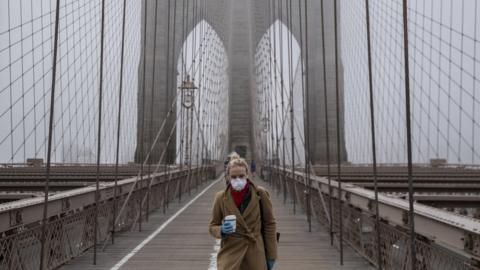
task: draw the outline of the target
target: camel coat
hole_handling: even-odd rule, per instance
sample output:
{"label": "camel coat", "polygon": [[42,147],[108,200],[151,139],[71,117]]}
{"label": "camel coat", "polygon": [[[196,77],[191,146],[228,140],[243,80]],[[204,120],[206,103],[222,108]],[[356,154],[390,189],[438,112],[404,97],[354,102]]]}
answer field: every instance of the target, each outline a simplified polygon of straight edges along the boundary
{"label": "camel coat", "polygon": [[[223,191],[217,193],[215,197],[211,220],[209,228],[210,234],[216,238],[221,240],[221,247],[217,257],[217,270],[267,270],[266,263],[266,259],[276,259],[277,255],[276,228],[276,222],[273,214],[273,210],[269,195],[266,190],[251,183],[251,200],[242,215],[236,205],[230,193],[230,187]],[[224,217],[228,215],[236,215],[237,222],[235,233],[221,237],[221,225]],[[264,247],[264,243],[261,232],[261,228],[262,224],[261,219],[260,205],[263,206],[264,226],[264,233],[266,249]]]}

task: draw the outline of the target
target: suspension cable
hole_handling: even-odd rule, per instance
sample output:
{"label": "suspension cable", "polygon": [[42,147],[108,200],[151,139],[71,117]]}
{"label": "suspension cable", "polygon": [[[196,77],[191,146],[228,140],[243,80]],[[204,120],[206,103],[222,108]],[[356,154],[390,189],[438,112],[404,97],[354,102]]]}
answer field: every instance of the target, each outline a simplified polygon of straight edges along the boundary
{"label": "suspension cable", "polygon": [[[165,56],[167,60],[166,63],[165,80],[166,82],[165,87],[165,96],[166,94],[165,103],[165,110],[164,114],[167,115],[169,111],[168,105],[169,105],[170,80],[170,73],[169,71],[171,67],[170,66],[170,40],[171,32],[170,34],[171,24],[171,0],[168,0],[167,15],[167,43],[166,54]],[[168,162],[169,164],[168,151],[168,146],[169,145],[165,144],[165,148],[167,149],[167,156],[165,159],[165,171],[167,174]],[[164,212],[165,211],[165,207],[163,207]],[[176,46],[175,45],[174,43],[172,47]]]}
{"label": "suspension cable", "polygon": [[[117,125],[117,142],[116,147],[115,170],[115,175],[114,177],[115,181],[114,188],[113,211],[113,220],[116,220],[117,202],[118,175],[119,163],[120,140],[121,130],[122,103],[123,99],[122,100],[123,82],[124,60],[125,52],[124,47],[125,49],[125,36],[126,14],[126,0],[123,1],[122,26],[122,32],[121,57],[120,66],[119,97]],[[112,226],[112,232],[111,230],[112,238],[112,244],[114,244],[115,232],[115,224],[113,221]]]}
{"label": "suspension cable", "polygon": [[53,130],[54,112],[55,90],[57,61],[58,51],[59,25],[60,4],[60,0],[56,0],[55,22],[54,45],[53,49],[54,49],[53,55],[52,70],[51,96],[50,103],[49,127],[48,136],[47,161],[46,167],[45,184],[44,196],[43,213],[41,231],[41,241],[40,264],[40,270],[43,270],[45,266],[44,259],[45,255],[46,233],[46,228],[48,205],[49,183],[50,178],[51,162],[52,142]]}
{"label": "suspension cable", "polygon": [[[290,97],[289,101],[290,103],[290,128],[292,155],[291,159],[292,165],[291,169],[292,175],[295,175],[295,153],[293,150],[295,147],[294,118],[294,86],[295,80],[293,74],[293,35],[292,31],[293,27],[293,11],[292,4],[293,0],[289,0],[289,5],[287,8],[288,23],[290,29],[288,37],[288,48],[287,52],[288,56],[289,83]],[[296,211],[296,196],[293,196],[293,201],[294,215]]]}
{"label": "suspension cable", "polygon": [[338,59],[339,61],[338,48],[338,27],[337,0],[334,0],[334,18],[335,52],[335,72],[336,106],[336,124],[337,132],[336,130],[337,156],[337,171],[338,193],[339,217],[340,255],[340,265],[343,265],[344,256],[343,247],[343,227],[342,190],[341,167],[341,162],[342,158],[341,154],[340,135],[341,130],[340,123],[340,98],[339,91],[340,93],[339,84],[339,66]]}
{"label": "suspension cable", "polygon": [[[139,160],[145,159],[144,154],[144,145],[145,137],[144,133],[145,125],[145,113],[146,79],[146,65],[147,35],[147,20],[148,0],[144,0],[144,26],[143,24],[144,29],[143,59],[143,63],[142,92],[141,125],[140,134],[140,155]],[[140,166],[140,171],[139,173],[140,177],[140,181],[143,182],[143,178],[144,162],[142,162]],[[141,231],[141,218],[139,221],[139,231]],[[142,212],[141,205],[139,211]],[[135,187],[137,184],[135,182]]]}
{"label": "suspension cable", "polygon": [[[145,159],[141,165],[145,165],[149,160],[150,156],[162,133],[165,127],[168,120],[173,113],[173,109],[178,99],[179,93],[177,95],[174,99],[170,107],[169,113],[167,115],[164,119],[162,123],[148,152]],[[138,187],[138,181],[143,182],[143,176],[140,169],[137,175],[134,182],[131,187],[116,217],[114,224],[118,223],[132,195],[134,190]],[[109,239],[107,238],[112,236],[109,233],[104,240],[105,241]],[[139,205],[141,209],[141,202],[140,200]],[[166,147],[164,150],[168,148]],[[140,222],[139,225],[140,227]]]}
{"label": "suspension cable", "polygon": [[383,269],[382,268],[381,249],[380,224],[378,190],[377,166],[376,149],[375,124],[374,102],[372,65],[371,46],[370,21],[369,0],[365,0],[366,20],[367,43],[368,55],[368,75],[369,85],[370,107],[371,136],[372,144],[372,158],[374,187],[375,199],[375,213],[376,239],[377,247],[376,245],[377,259],[377,266],[379,270]]}
{"label": "suspension cable", "polygon": [[98,127],[97,150],[97,159],[96,178],[95,201],[95,208],[94,231],[94,251],[93,264],[96,265],[97,257],[97,251],[98,217],[99,191],[100,173],[101,151],[101,137],[102,131],[101,127],[102,123],[102,114],[103,82],[104,53],[105,20],[105,0],[102,0],[101,31],[100,54],[100,66],[99,93],[98,116]]}
{"label": "suspension cable", "polygon": [[408,22],[408,17],[407,0],[403,0],[403,24],[404,46],[404,55],[405,89],[406,122],[407,140],[408,173],[408,184],[409,206],[409,216],[410,238],[410,252],[411,270],[416,270],[416,265],[415,224],[414,220],[415,216],[414,209],[414,198],[413,175],[412,152],[411,120],[410,105],[410,82],[409,65]]}
{"label": "suspension cable", "polygon": [[[284,111],[285,104],[284,103],[284,75],[283,52],[283,0],[279,0],[280,2],[280,20],[282,23],[280,26],[279,32],[280,36],[280,62],[281,70],[280,68],[281,86],[281,103],[282,111]],[[286,146],[285,143],[286,143],[284,131],[282,129],[282,147],[283,167],[283,171],[286,171],[286,163],[285,150]],[[283,202],[285,205],[287,198],[287,188],[286,177],[283,177],[283,184],[284,188],[283,197]]]}
{"label": "suspension cable", "polygon": [[[324,0],[320,1],[321,14],[322,44],[322,54],[323,74],[324,106],[325,126],[326,146],[327,168],[327,175],[329,195],[329,216],[333,217],[333,192],[331,182],[331,172],[330,141],[329,121],[328,106],[328,91],[327,87],[326,64],[326,60],[325,37],[325,21]],[[333,247],[334,239],[334,228],[333,219],[332,217],[329,223],[330,239],[330,243]]]}
{"label": "suspension cable", "polygon": [[[154,11],[155,13],[154,18],[153,51],[153,61],[151,86],[150,109],[149,135],[148,136],[148,144],[152,146],[153,119],[154,113],[153,115],[154,109],[153,111],[154,106],[155,94],[156,62],[157,62],[156,58],[157,48],[157,35],[158,13],[158,0],[155,0],[155,6]],[[147,196],[148,198],[147,201],[145,217],[147,223],[148,222],[150,205],[150,192],[151,192],[150,188],[147,191]],[[150,175],[151,175],[151,162],[147,162],[147,173],[150,177],[149,182],[151,183],[153,179]],[[142,216],[140,210],[140,218],[139,222],[141,223]]]}
{"label": "suspension cable", "polygon": [[[300,48],[301,87],[302,91],[302,98],[304,125],[304,144],[303,142],[304,149],[305,169],[305,173],[304,184],[306,187],[305,196],[306,194],[305,200],[308,228],[311,233],[312,225],[311,200],[311,188],[310,169],[309,152],[310,148],[309,143],[309,130],[308,111],[307,107],[308,99],[308,68],[305,72],[304,65],[304,61],[308,62],[308,57],[307,36],[308,38],[307,27],[308,23],[307,18],[307,1],[304,1],[305,9],[305,47],[304,49],[303,30],[302,5],[302,0],[298,0],[299,18],[299,26]],[[320,195],[323,203],[323,196],[320,191]],[[305,80],[307,80],[306,87],[305,84]],[[300,129],[298,134],[301,134]]]}

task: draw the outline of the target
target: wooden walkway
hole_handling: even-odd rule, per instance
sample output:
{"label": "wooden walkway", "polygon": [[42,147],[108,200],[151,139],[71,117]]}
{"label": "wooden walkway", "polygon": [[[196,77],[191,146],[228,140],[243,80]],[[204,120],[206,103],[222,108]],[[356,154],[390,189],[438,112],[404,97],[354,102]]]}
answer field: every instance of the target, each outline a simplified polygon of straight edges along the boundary
{"label": "wooden walkway", "polygon": [[[99,252],[97,265],[92,265],[93,252],[89,251],[60,268],[65,270],[124,269],[147,270],[151,269],[178,270],[215,270],[215,249],[218,249],[218,242],[208,234],[208,226],[214,194],[225,187],[222,179],[207,189],[207,185],[200,188],[198,192],[190,197],[185,197],[181,204],[171,205],[165,216],[159,211],[152,214],[149,223],[143,224],[142,232],[134,231],[121,234],[117,236],[115,245],[108,246],[104,252]],[[330,246],[328,234],[319,228],[315,228],[315,232],[309,233],[306,226],[305,217],[301,214],[294,215],[290,205],[284,205],[274,192],[271,193],[279,230],[282,234],[279,249],[279,258],[274,270],[346,269],[351,270],[368,270],[373,269],[369,264],[350,249],[345,249],[345,263],[342,268],[338,262],[339,255],[338,250]],[[196,195],[204,190],[203,195]],[[172,221],[165,226],[164,222]],[[190,201],[197,196],[195,201]],[[192,203],[186,207],[188,202]],[[179,213],[183,207],[184,211]]]}

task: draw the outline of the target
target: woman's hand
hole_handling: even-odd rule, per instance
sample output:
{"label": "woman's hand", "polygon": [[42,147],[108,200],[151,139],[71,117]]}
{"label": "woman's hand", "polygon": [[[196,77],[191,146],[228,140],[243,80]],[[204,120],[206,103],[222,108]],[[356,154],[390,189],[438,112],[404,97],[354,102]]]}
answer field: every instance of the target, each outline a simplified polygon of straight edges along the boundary
{"label": "woman's hand", "polygon": [[221,233],[224,235],[228,235],[233,233],[234,231],[232,223],[229,221],[225,222],[223,222],[221,226]]}
{"label": "woman's hand", "polygon": [[275,262],[275,260],[271,259],[267,259],[267,268],[268,270],[272,270],[274,266]]}

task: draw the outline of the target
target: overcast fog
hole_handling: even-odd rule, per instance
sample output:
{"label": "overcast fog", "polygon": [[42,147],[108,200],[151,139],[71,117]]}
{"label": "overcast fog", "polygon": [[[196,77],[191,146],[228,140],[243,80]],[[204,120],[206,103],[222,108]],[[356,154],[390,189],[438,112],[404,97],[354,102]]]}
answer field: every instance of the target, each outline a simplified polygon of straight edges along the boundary
{"label": "overcast fog", "polygon": [[[475,15],[480,11],[476,0],[422,0],[410,1],[409,24],[413,143],[414,162],[424,163],[433,158],[445,158],[451,163],[480,164],[480,96],[478,75],[480,71],[477,55],[480,51],[477,37],[480,33],[479,23]],[[2,0],[0,4],[0,163],[24,162],[26,158],[45,158],[51,81],[53,17],[54,0],[16,1]],[[96,161],[96,140],[98,116],[100,1],[81,1],[63,0],[55,108],[54,161],[88,163]],[[403,68],[403,31],[400,0],[371,0],[373,68],[378,158],[381,163],[406,163],[404,72]],[[341,59],[344,67],[345,115],[345,129],[348,158],[353,163],[371,163],[371,153],[366,33],[364,1],[341,0]],[[104,84],[104,94],[102,163],[114,163],[118,101],[122,1],[107,0],[106,46]],[[121,162],[132,162],[136,144],[138,66],[140,55],[141,1],[128,1],[127,16],[123,111],[121,138]],[[301,78],[298,43],[294,41],[294,72],[295,106],[296,138],[303,138],[303,126],[301,90]],[[296,140],[296,160],[303,162],[303,148],[301,140]],[[284,29],[285,35],[282,41],[286,48],[288,28],[278,22],[268,31]],[[279,105],[279,97],[272,98],[268,101]],[[190,36],[185,47],[191,46],[194,39]],[[227,124],[225,119],[217,124],[220,128]],[[187,55],[187,67],[193,58]],[[229,67],[227,61],[221,63],[223,68]],[[218,140],[219,147],[228,151]],[[287,73],[288,67],[286,62],[283,68]],[[287,147],[287,156],[293,150]],[[285,59],[288,53],[284,48]]]}

